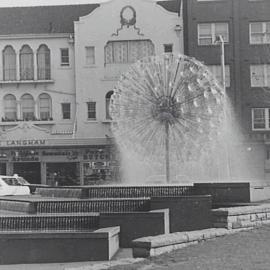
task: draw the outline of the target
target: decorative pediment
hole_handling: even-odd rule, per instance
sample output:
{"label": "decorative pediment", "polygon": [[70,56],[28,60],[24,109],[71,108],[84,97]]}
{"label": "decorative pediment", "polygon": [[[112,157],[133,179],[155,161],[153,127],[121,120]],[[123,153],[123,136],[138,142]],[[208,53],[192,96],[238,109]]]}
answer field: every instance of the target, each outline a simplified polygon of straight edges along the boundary
{"label": "decorative pediment", "polygon": [[136,25],[136,11],[134,7],[130,5],[129,5],[122,7],[120,14],[120,26],[116,31],[116,32],[111,35],[114,36],[118,36],[120,31],[124,29],[125,28],[133,27],[137,32],[138,35],[140,36],[144,36],[144,34],[140,32],[142,31]]}
{"label": "decorative pediment", "polygon": [[45,138],[49,138],[50,136],[50,130],[43,128],[41,128],[37,126],[30,122],[22,122],[15,127],[8,129],[5,130],[7,131],[2,132],[1,137],[3,139],[13,140],[20,139],[28,139]]}

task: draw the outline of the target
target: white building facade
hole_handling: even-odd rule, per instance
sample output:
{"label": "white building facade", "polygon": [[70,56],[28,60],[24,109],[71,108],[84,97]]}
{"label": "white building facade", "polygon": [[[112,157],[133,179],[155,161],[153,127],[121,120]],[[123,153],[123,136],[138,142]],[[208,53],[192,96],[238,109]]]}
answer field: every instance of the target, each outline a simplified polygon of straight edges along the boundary
{"label": "white building facade", "polygon": [[0,107],[0,174],[9,174],[18,173],[33,183],[68,185],[88,184],[97,179],[109,180],[117,178],[118,164],[110,128],[111,120],[108,109],[109,100],[119,76],[134,62],[145,56],[174,52],[183,53],[183,39],[181,5],[180,1],[168,1],[156,2],[148,0],[112,0],[101,4],[64,6],[5,8],[0,9],[0,23],[5,21],[0,33],[0,98],[2,103]]}

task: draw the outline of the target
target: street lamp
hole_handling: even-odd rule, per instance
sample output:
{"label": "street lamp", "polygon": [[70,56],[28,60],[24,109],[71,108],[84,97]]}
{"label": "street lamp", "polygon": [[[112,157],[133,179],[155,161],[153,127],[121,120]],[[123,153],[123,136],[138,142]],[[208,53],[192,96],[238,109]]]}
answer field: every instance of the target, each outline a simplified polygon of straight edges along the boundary
{"label": "street lamp", "polygon": [[[222,35],[218,35],[216,38],[216,43],[220,44],[220,51],[221,69],[221,83],[225,96],[226,94],[226,84],[225,65],[225,53],[224,44],[224,40]],[[227,167],[227,173],[230,180],[231,177],[231,172],[230,159],[228,145],[225,145],[225,149],[227,162],[226,161]],[[227,113],[225,110],[224,112],[225,121],[228,125],[228,120]],[[227,102],[226,99],[228,97],[225,97],[225,109],[227,108],[226,103]],[[227,128],[226,126],[226,130],[227,132]]]}

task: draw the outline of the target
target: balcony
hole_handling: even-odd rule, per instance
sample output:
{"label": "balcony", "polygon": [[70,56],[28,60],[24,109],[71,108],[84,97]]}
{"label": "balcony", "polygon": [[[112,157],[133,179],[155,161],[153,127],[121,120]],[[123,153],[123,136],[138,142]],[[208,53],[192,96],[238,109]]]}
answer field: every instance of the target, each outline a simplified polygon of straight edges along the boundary
{"label": "balcony", "polygon": [[50,83],[54,83],[54,80],[51,79],[51,70],[46,68],[45,69],[39,68],[37,71],[37,78],[35,78],[33,69],[26,69],[21,71],[20,74],[20,78],[18,81],[17,77],[16,70],[12,69],[5,69],[4,72],[3,76],[3,80],[0,80],[0,85],[5,84],[39,84]]}

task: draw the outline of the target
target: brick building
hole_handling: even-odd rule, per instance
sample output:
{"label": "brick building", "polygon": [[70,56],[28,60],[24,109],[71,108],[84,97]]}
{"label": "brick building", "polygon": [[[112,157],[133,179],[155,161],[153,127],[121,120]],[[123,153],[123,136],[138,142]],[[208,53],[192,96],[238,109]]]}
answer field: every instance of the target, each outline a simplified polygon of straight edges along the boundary
{"label": "brick building", "polygon": [[[220,45],[215,38],[219,35],[222,35],[225,43],[226,90],[234,107],[237,118],[243,131],[244,136],[241,145],[235,146],[239,148],[239,152],[231,157],[235,168],[233,174],[244,178],[268,183],[270,179],[270,147],[269,149],[270,136],[269,132],[270,128],[269,124],[270,116],[269,112],[270,104],[270,96],[269,92],[270,82],[270,1],[264,0],[186,0],[184,3],[184,38],[185,54],[195,57],[204,62],[217,76],[221,76],[221,70]],[[237,168],[239,160],[243,160],[246,165],[246,169],[241,168]]]}

